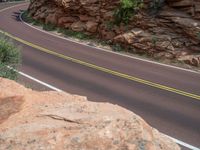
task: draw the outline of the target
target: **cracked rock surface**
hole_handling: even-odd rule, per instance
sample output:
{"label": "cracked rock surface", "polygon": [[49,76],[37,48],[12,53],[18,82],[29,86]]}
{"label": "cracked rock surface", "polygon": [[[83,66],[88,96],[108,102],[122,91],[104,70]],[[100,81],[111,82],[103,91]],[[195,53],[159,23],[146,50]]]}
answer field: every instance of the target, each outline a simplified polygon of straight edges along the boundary
{"label": "cracked rock surface", "polygon": [[61,93],[51,91],[43,92],[34,91],[26,88],[13,81],[1,78],[0,79],[0,150],[78,150],[136,150],[140,149],[151,150],[179,150],[180,148],[172,141],[155,129],[151,127],[141,118],[135,114],[121,107],[107,103],[102,103],[90,102],[84,97],[61,92]]}

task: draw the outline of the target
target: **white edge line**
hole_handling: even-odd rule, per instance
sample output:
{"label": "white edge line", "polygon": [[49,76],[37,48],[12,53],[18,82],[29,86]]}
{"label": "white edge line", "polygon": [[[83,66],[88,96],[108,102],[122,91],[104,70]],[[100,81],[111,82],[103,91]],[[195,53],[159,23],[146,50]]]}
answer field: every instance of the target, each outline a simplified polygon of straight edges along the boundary
{"label": "white edge line", "polygon": [[[57,88],[56,87],[44,82],[37,79],[33,77],[22,72],[16,71],[17,72],[21,75],[28,78],[29,79],[30,79],[47,87],[51,89],[59,92],[63,92],[61,89]],[[173,141],[178,144],[192,150],[200,150],[200,149],[196,147],[191,145],[179,140],[169,136],[165,134],[164,134],[165,136]]]}
{"label": "white edge line", "polygon": [[17,71],[19,74],[23,76],[36,82],[49,88],[58,92],[64,92],[62,90],[55,87],[49,84],[35,78],[29,75],[19,71]]}
{"label": "white edge line", "polygon": [[27,1],[23,1],[25,2],[21,4],[16,3],[16,5],[5,8],[0,10],[0,12],[2,12],[15,7],[26,5],[26,3],[29,3]]}
{"label": "white edge line", "polygon": [[[21,75],[30,79],[53,90],[60,92],[62,92],[62,90],[51,85],[33,77],[25,73],[15,70],[17,72]],[[170,67],[183,70],[191,72],[198,73],[198,72],[193,71],[186,69],[181,68],[172,66],[159,63],[151,61],[138,58],[137,58],[123,54],[121,54],[114,52],[110,51],[112,52],[99,48],[97,48],[97,49],[112,53],[120,55],[127,57],[128,57],[136,59],[143,61],[145,61],[157,64],[162,65],[169,67]],[[180,145],[190,149],[193,150],[200,150],[200,148],[198,148],[196,147],[179,140],[175,138],[169,136],[165,134],[165,136],[166,136],[172,140],[176,143]],[[80,43],[73,41],[70,40],[53,34],[51,34],[47,32],[44,33],[46,33],[60,38],[68,40],[72,42],[84,45],[90,47],[95,48],[95,47]],[[14,6],[10,7],[9,7],[2,10],[0,10],[0,12],[4,11],[11,8],[16,7]],[[26,23],[22,20],[21,21],[29,26],[38,30],[41,30],[39,29],[34,27]],[[20,5],[15,5],[18,6],[23,4],[18,4]],[[21,13],[20,15],[20,20],[21,18]],[[44,32],[43,30],[40,31]]]}
{"label": "white edge line", "polygon": [[38,83],[47,87],[58,92],[64,92],[62,90],[51,85],[42,81],[31,76],[27,74],[17,70],[9,66],[6,67],[10,69],[11,69],[23,76]]}
{"label": "white edge line", "polygon": [[26,2],[30,2],[26,0],[21,0],[19,1],[14,1],[2,2],[0,4],[16,4]]}
{"label": "white edge line", "polygon": [[[44,82],[29,75],[25,73],[15,70],[13,70],[19,73],[21,75],[40,84],[45,86],[49,88],[58,92],[63,92],[61,89],[57,88],[56,87]],[[200,149],[196,147],[184,142],[177,139],[169,136],[165,134],[164,134],[165,136],[173,141],[178,144],[192,150],[200,150]],[[10,67],[8,66],[8,68],[12,68]]]}
{"label": "white edge line", "polygon": [[169,65],[162,63],[157,62],[149,60],[136,57],[125,54],[120,53],[112,51],[111,51],[101,48],[93,46],[80,42],[75,41],[71,39],[65,38],[67,37],[62,37],[58,35],[45,31],[27,23],[23,20],[21,16],[22,16],[23,13],[21,13],[19,17],[22,22],[26,25],[37,30],[52,36],[65,40],[78,44],[83,45],[88,47],[97,49],[102,51],[111,53],[116,55],[120,55],[121,56],[130,58],[145,62],[148,62],[154,64],[163,66],[171,68],[180,70],[189,72],[193,73],[200,74],[200,72],[192,70],[179,67],[175,66]]}
{"label": "white edge line", "polygon": [[[111,53],[117,55],[118,55],[129,58],[145,62],[149,62],[150,63],[159,65],[171,68],[180,70],[189,72],[193,73],[200,74],[200,72],[199,72],[192,70],[187,69],[175,66],[165,64],[149,60],[136,57],[125,54],[120,53],[112,51],[111,51],[104,49],[89,45],[79,42],[63,37],[48,32],[35,27],[27,23],[23,20],[21,16],[22,16],[22,12],[19,17],[19,18],[22,22],[23,23],[26,25],[39,31],[55,37],[65,40],[78,44],[83,45],[87,47],[94,48],[102,51]],[[20,4],[13,6],[0,10],[0,12],[2,12],[12,8],[24,5],[26,5],[27,2],[24,3],[26,4]]]}
{"label": "white edge line", "polygon": [[198,148],[194,146],[191,145],[179,140],[174,138],[167,135],[165,135],[176,143],[189,149],[194,150],[200,150],[200,148]]}

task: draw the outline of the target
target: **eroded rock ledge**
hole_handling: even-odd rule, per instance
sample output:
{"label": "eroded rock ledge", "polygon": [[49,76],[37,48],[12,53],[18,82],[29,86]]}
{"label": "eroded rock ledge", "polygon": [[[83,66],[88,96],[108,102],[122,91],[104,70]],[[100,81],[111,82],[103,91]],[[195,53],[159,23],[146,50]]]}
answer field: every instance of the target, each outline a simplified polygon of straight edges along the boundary
{"label": "eroded rock ledge", "polygon": [[5,149],[14,150],[30,149],[37,150],[35,149],[56,150],[78,150],[82,149],[91,150],[134,150],[138,149],[159,150],[179,150],[180,148],[173,142],[155,129],[149,126],[143,119],[131,112],[121,107],[107,103],[100,103],[90,102],[84,97],[73,95],[67,93],[49,92],[39,92],[28,89],[12,81],[6,79],[0,78],[0,150],[7,150]]}
{"label": "eroded rock ledge", "polygon": [[150,6],[152,6],[153,0],[144,0],[144,8],[136,15],[132,19],[128,25],[123,25],[117,26],[112,24],[114,11],[119,5],[120,0],[32,0],[29,9],[29,13],[35,19],[48,23],[56,24],[58,26],[71,29],[75,31],[82,31],[88,34],[96,35],[103,39],[110,40],[115,43],[119,43],[124,46],[129,48],[133,51],[139,53],[145,53],[154,57],[171,59],[183,61],[194,66],[200,66],[200,0],[159,0],[163,3],[162,7],[156,15],[152,15]]}

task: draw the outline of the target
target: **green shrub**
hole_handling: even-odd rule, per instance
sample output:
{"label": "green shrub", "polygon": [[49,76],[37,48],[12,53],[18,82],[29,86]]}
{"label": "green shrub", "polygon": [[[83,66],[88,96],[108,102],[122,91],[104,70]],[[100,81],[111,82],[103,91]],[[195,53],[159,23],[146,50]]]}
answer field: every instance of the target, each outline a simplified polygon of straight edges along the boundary
{"label": "green shrub", "polygon": [[154,14],[158,13],[158,12],[162,7],[163,5],[164,7],[163,3],[164,5],[164,0],[152,0],[151,5],[150,3],[151,12]]}
{"label": "green shrub", "polygon": [[21,61],[21,59],[20,50],[14,46],[15,45],[4,36],[0,35],[0,77],[2,77],[11,79],[16,80],[17,78],[17,72],[15,70],[19,65]]}
{"label": "green shrub", "polygon": [[41,21],[35,20],[32,22],[33,25],[38,26],[43,26],[43,23]]}
{"label": "green shrub", "polygon": [[48,23],[49,24],[43,24],[43,30],[49,31],[53,31],[56,30],[56,26],[52,24]]}
{"label": "green shrub", "polygon": [[28,23],[33,23],[34,21],[34,20],[28,13],[28,11],[23,11],[22,16],[21,16],[24,21]]}
{"label": "green shrub", "polygon": [[106,21],[106,28],[110,31],[112,31],[113,27],[114,27],[114,23],[112,21],[108,21],[107,23]]}
{"label": "green shrub", "polygon": [[56,30],[56,26],[50,23],[48,23],[46,24],[39,20],[36,20],[32,18],[29,14],[27,10],[23,12],[22,15],[22,19],[26,22],[30,24],[32,24],[36,26],[40,26],[44,29],[43,30],[49,31],[53,31]]}
{"label": "green shrub", "polygon": [[66,36],[72,37],[82,40],[88,40],[94,38],[90,35],[88,35],[82,32],[77,32],[70,29],[60,28],[58,28],[58,32],[64,34]]}
{"label": "green shrub", "polygon": [[154,35],[152,37],[152,43],[154,46],[155,48],[157,41],[158,43],[158,38]]}
{"label": "green shrub", "polygon": [[200,41],[200,32],[197,32],[197,36]]}
{"label": "green shrub", "polygon": [[123,51],[123,47],[119,44],[113,44],[112,47],[113,51],[119,52]]}
{"label": "green shrub", "polygon": [[121,0],[120,6],[115,10],[114,16],[115,20],[115,24],[119,25],[121,23],[128,24],[132,16],[141,8],[143,4],[143,0]]}

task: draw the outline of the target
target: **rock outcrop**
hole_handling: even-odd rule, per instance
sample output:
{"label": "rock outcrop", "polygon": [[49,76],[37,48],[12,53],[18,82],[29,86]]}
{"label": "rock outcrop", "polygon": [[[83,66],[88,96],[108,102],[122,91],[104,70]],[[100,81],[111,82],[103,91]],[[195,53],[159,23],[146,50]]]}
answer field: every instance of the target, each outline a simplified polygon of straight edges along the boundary
{"label": "rock outcrop", "polygon": [[[104,39],[117,43],[129,49],[133,52],[144,53],[157,58],[163,58],[180,60],[198,67],[200,63],[200,0],[160,0],[158,5],[154,3],[157,1],[149,0],[144,0],[144,7],[134,16],[133,16],[128,25],[121,24],[118,26],[113,23],[114,19],[113,15],[115,10],[120,5],[120,0],[33,0],[30,5],[29,10],[29,14],[35,19],[48,23],[56,24],[61,27],[68,28],[80,32],[84,32],[88,34],[92,34]],[[196,59],[199,63],[193,63],[192,59]],[[182,57],[186,58],[190,58],[190,60],[183,59]],[[158,13],[151,13],[156,11]],[[191,57],[184,57],[189,56]]]}
{"label": "rock outcrop", "polygon": [[166,0],[168,4],[172,7],[176,9],[179,9],[189,14],[193,17],[197,19],[200,19],[200,1],[198,0]]}
{"label": "rock outcrop", "polygon": [[107,103],[100,103],[90,102],[84,97],[69,94],[62,92],[61,93],[55,92],[39,92],[28,89],[12,81],[6,79],[0,78],[0,150],[28,150],[32,149],[34,150],[38,149],[53,150],[95,150],[93,149],[102,150],[134,150],[138,149],[159,150],[179,150],[180,148],[171,140],[147,124],[142,118],[127,110],[118,106]]}

